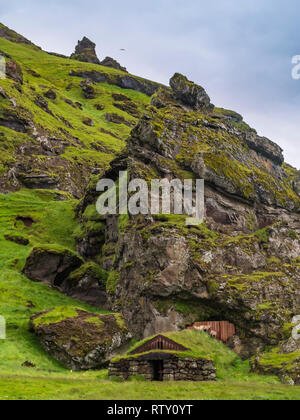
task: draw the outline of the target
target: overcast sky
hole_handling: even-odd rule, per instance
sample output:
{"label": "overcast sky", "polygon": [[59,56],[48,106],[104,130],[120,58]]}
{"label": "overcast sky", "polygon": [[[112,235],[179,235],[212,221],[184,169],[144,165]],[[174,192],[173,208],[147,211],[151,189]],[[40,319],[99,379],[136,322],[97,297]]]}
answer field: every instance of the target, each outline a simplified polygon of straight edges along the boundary
{"label": "overcast sky", "polygon": [[204,87],[215,105],[236,110],[242,114],[245,120],[261,134],[278,143],[283,149],[287,161],[300,169],[299,124],[300,92],[300,81],[292,78],[292,57],[300,54],[300,0],[149,0],[46,0],[11,0],[4,5],[0,4],[0,20],[46,50],[71,55],[79,38],[86,36],[96,43],[98,55],[101,59],[108,55],[117,59],[132,73],[167,84],[174,72],[180,72]]}

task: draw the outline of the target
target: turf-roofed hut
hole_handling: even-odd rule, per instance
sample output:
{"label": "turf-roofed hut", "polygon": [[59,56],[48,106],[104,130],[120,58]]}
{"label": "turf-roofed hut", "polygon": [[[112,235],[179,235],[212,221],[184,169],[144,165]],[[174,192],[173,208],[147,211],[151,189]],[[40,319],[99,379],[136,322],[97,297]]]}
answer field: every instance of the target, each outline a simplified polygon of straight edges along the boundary
{"label": "turf-roofed hut", "polygon": [[144,376],[147,380],[154,381],[209,381],[216,380],[216,370],[212,361],[207,359],[196,357],[189,349],[182,345],[163,335],[157,335],[138,344],[125,356],[116,358],[112,360],[109,366],[109,376],[114,377],[119,377],[125,380],[137,376]]}

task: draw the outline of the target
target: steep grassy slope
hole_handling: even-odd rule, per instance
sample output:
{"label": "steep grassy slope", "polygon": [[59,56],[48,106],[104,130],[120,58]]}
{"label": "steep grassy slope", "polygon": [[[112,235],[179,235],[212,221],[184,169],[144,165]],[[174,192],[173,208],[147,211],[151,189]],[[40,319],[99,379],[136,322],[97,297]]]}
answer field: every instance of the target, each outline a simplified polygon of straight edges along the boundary
{"label": "steep grassy slope", "polygon": [[[6,56],[7,66],[17,63],[17,76],[23,75],[23,84],[18,80],[15,72],[5,80],[0,80],[0,85],[3,93],[0,97],[0,170],[3,177],[1,181],[2,188],[10,190],[19,187],[22,183],[31,187],[36,185],[29,185],[31,180],[21,175],[46,175],[51,178],[54,186],[78,195],[82,193],[92,171],[100,173],[123,147],[130,131],[149,102],[149,96],[130,89],[122,89],[114,84],[104,83],[92,83],[93,99],[87,99],[80,84],[83,78],[69,75],[71,71],[76,73],[96,71],[106,76],[107,82],[125,73],[110,68],[52,56],[31,45],[12,42],[0,37],[0,52]],[[47,146],[43,145],[45,138],[49,141]],[[21,167],[15,168],[16,163],[21,163]],[[50,90],[50,99],[46,96]],[[12,122],[17,127],[11,128]]]}
{"label": "steep grassy slope", "polygon": [[[77,307],[94,312],[104,312],[69,298],[43,284],[34,283],[21,274],[22,267],[33,246],[44,244],[54,248],[62,247],[74,250],[73,232],[76,225],[74,214],[75,200],[67,200],[68,195],[64,193],[59,194],[53,191],[29,190],[22,190],[18,192],[0,196],[0,262],[1,266],[0,277],[0,314],[6,318],[7,326],[7,340],[0,340],[0,372],[27,371],[21,365],[27,361],[35,364],[40,371],[48,370],[65,371],[65,369],[47,355],[41,348],[33,334],[29,332],[29,319],[34,313],[60,306],[64,306],[67,312],[69,307]],[[21,245],[15,242],[25,241],[29,241],[29,245]],[[29,220],[33,221],[31,226],[24,225]]]}

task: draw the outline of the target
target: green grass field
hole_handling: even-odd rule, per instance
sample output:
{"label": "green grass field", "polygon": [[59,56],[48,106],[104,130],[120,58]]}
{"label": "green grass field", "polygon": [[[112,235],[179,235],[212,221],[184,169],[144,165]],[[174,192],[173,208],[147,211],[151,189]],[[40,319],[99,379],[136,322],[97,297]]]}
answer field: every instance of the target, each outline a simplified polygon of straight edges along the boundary
{"label": "green grass field", "polygon": [[106,371],[102,371],[91,374],[78,374],[67,372],[61,375],[53,373],[42,377],[38,373],[11,375],[0,374],[0,400],[102,400],[241,400],[300,400],[300,387],[290,387],[266,381],[223,381],[202,383],[198,382],[167,382],[163,383],[157,382],[147,382],[135,380],[123,383],[106,380]]}

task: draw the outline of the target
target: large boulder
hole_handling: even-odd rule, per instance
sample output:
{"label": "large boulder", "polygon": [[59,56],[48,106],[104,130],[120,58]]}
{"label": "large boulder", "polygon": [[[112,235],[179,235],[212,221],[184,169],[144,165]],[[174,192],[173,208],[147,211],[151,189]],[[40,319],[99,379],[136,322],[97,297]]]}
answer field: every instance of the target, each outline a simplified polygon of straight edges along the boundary
{"label": "large boulder", "polygon": [[213,110],[214,106],[211,104],[210,99],[203,87],[200,86],[190,81],[184,76],[178,73],[177,73],[170,79],[170,85],[173,91],[174,95],[177,100],[190,107],[196,110]]}
{"label": "large boulder", "polygon": [[37,337],[45,351],[68,368],[76,371],[101,368],[107,364],[111,358],[124,351],[129,343],[131,336],[121,316],[117,314],[100,315],[73,308],[58,307],[54,309],[34,315],[31,319],[31,328]]}
{"label": "large boulder", "polygon": [[97,58],[95,47],[96,49],[96,44],[91,41],[86,37],[82,37],[84,38],[80,41],[78,41],[78,43],[75,49],[75,53],[72,54],[70,58],[73,59],[83,62],[86,62],[96,64],[100,64],[100,60]]}
{"label": "large boulder", "polygon": [[33,249],[26,262],[23,270],[23,274],[33,281],[46,283],[52,286],[61,286],[64,281],[69,277],[70,273],[80,267],[83,263],[82,259],[73,252],[67,249],[50,247],[51,246],[41,246]]}

